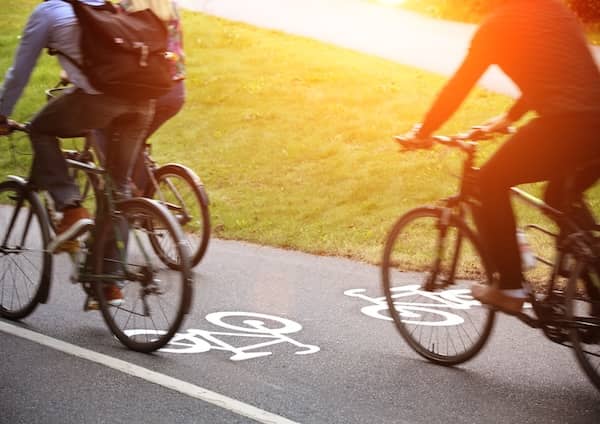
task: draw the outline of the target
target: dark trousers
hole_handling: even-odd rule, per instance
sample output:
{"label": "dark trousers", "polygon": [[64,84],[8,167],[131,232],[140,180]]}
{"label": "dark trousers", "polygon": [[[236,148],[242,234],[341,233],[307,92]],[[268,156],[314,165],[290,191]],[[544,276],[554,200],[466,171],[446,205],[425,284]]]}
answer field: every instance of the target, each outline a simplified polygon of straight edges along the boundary
{"label": "dark trousers", "polygon": [[[185,99],[185,95],[184,80],[176,81],[170,92],[156,100],[155,113],[145,137],[147,141],[152,135],[157,130],[167,121],[178,113],[183,107]],[[145,193],[148,189],[150,182],[150,176],[147,168],[145,164],[145,150],[141,149],[133,168],[132,175],[132,180],[138,189]]]}
{"label": "dark trousers", "polygon": [[[134,185],[144,191],[151,180],[145,165],[145,151],[143,144],[157,129],[180,110],[184,104],[185,94],[184,82],[182,80],[175,83],[170,91],[166,94],[153,101],[153,112],[150,119],[146,122],[145,129],[139,131],[136,135],[138,146],[135,153],[128,153],[128,162],[126,167],[128,179],[126,185],[120,190],[128,194],[130,190],[129,181],[133,181]],[[111,152],[115,150],[110,148],[111,138],[111,133],[109,129],[104,128],[93,131],[93,143],[101,162],[106,161],[107,169],[111,161]],[[108,233],[108,245],[105,249],[105,258],[110,259],[118,258],[118,252],[113,234]],[[120,237],[127,246],[128,236],[128,228],[124,222],[120,222],[119,229]],[[115,261],[110,261],[105,264],[104,272],[118,272],[118,266]],[[109,232],[114,231],[109,225],[103,229]]]}
{"label": "dark trousers", "polygon": [[[497,151],[482,167],[479,173],[479,180],[481,207],[476,216],[477,225],[489,254],[500,275],[500,289],[517,289],[522,287],[521,261],[516,238],[516,224],[511,205],[509,188],[521,184],[548,181],[545,198],[552,206],[562,209],[563,205],[565,181],[582,165],[600,157],[600,114],[575,114],[571,115],[553,116],[536,118],[522,128],[504,144]],[[568,196],[577,197],[600,177],[600,168],[588,168],[585,178],[581,178]]]}
{"label": "dark trousers", "polygon": [[69,174],[66,162],[61,152],[58,138],[80,137],[88,131],[98,128],[104,128],[108,134],[107,159],[106,168],[117,186],[125,186],[131,174],[133,159],[138,154],[143,138],[139,135],[145,133],[152,111],[150,102],[133,102],[101,94],[91,95],[77,89],[52,100],[36,114],[31,123],[30,134],[34,155],[30,177],[31,181],[38,187],[48,191],[52,196],[58,210],[62,210],[67,206],[76,205],[80,200],[79,189]]}
{"label": "dark trousers", "polygon": [[[176,81],[168,93],[155,100],[154,111],[153,117],[142,137],[146,142],[152,135],[156,131],[168,120],[174,116],[180,111],[184,104],[185,98],[185,91],[184,80]],[[150,176],[146,167],[145,160],[145,148],[140,148],[135,158],[131,175],[131,180],[142,193],[146,193],[150,182]],[[105,155],[107,139],[108,139],[106,130],[98,130],[94,132],[94,142],[100,156],[102,157]]]}
{"label": "dark trousers", "polygon": [[[80,200],[79,189],[69,174],[66,162],[61,152],[58,138],[78,137],[93,129],[104,128],[108,136],[106,140],[106,161],[105,166],[119,192],[127,196],[129,189],[129,181],[133,164],[143,142],[143,135],[147,130],[152,114],[153,103],[146,101],[134,102],[101,94],[92,95],[77,89],[53,99],[38,112],[31,122],[30,135],[34,153],[30,179],[36,186],[49,192],[53,199],[58,210],[77,205]],[[104,272],[113,272],[118,268],[115,261],[118,257],[118,252],[115,242],[113,226],[106,224],[100,230],[110,233],[106,243],[101,249],[106,260]],[[121,225],[124,241],[126,242],[127,226]],[[99,222],[106,222],[106,217],[100,217]]]}

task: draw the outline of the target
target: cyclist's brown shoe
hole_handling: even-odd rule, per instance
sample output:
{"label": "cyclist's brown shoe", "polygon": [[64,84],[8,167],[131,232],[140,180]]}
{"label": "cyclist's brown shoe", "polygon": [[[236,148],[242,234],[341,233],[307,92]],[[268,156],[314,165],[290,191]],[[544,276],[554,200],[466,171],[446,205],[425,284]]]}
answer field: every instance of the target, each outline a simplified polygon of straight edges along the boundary
{"label": "cyclist's brown shoe", "polygon": [[[108,304],[116,307],[121,306],[124,302],[123,296],[121,291],[119,287],[115,284],[111,284],[104,287],[104,294]],[[88,311],[93,310],[99,310],[99,304],[98,300],[93,297],[88,297],[84,310]]]}
{"label": "cyclist's brown shoe", "polygon": [[124,302],[123,295],[119,287],[115,284],[111,284],[104,287],[104,294],[108,304],[112,306],[121,306]]}
{"label": "cyclist's brown shoe", "polygon": [[481,284],[473,284],[471,287],[472,296],[484,304],[489,305],[500,310],[500,311],[515,315],[521,313],[524,304],[526,300],[525,298],[519,298],[508,296],[499,289],[495,287]]}
{"label": "cyclist's brown shoe", "polygon": [[86,209],[82,207],[66,208],[62,219],[56,229],[56,237],[48,244],[48,250],[53,253],[67,252],[72,253],[76,252],[79,248],[79,244],[75,239],[93,227],[94,223]]}

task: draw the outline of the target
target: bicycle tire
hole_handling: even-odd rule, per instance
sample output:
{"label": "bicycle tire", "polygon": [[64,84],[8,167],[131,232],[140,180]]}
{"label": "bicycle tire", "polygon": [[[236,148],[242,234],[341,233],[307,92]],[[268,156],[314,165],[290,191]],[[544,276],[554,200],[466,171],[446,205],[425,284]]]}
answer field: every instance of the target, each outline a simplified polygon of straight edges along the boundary
{"label": "bicycle tire", "polygon": [[[112,264],[112,272],[117,268],[119,284],[124,303],[119,306],[111,305],[105,291],[108,286],[106,281],[95,284],[95,291],[103,317],[111,331],[124,345],[133,350],[141,352],[152,352],[166,345],[182,324],[184,316],[189,312],[192,295],[192,272],[189,265],[189,251],[179,226],[170,213],[160,203],[144,198],[137,198],[118,202],[117,209],[103,231],[99,229],[98,240],[95,249],[108,243],[112,234],[119,232],[116,245],[126,246],[126,252],[119,252],[120,260],[104,260],[101,254],[96,254],[95,271],[97,275],[108,272],[102,264]],[[148,244],[146,234],[152,231],[161,231],[163,237],[170,237],[178,256],[178,266],[176,270],[170,269],[155,256]],[[127,233],[128,241],[123,237]],[[115,284],[114,276],[111,284]],[[138,332],[141,328],[146,332]]]}
{"label": "bicycle tire", "polygon": [[600,299],[592,299],[587,288],[587,284],[582,277],[587,271],[585,265],[582,261],[578,261],[573,268],[568,281],[565,300],[566,304],[566,319],[571,327],[569,333],[572,346],[579,364],[596,389],[600,390]]}
{"label": "bicycle tire", "polygon": [[8,180],[0,183],[0,207],[3,212],[0,213],[0,316],[13,320],[20,320],[33,312],[39,303],[46,303],[52,274],[52,256],[47,250],[47,246],[50,241],[49,219],[37,194],[27,188],[25,181],[20,182],[12,180]]}
{"label": "bicycle tire", "polygon": [[[154,170],[154,176],[157,186],[150,184],[150,189],[146,196],[162,203],[173,215],[181,226],[189,243],[191,252],[190,263],[193,268],[201,262],[209,243],[211,229],[208,197],[201,181],[195,173],[187,167],[177,164],[168,164]],[[157,255],[172,269],[176,269],[178,265],[159,238],[151,237],[150,241]]]}
{"label": "bicycle tire", "polygon": [[[453,216],[449,217],[447,227],[441,223],[445,209],[432,207],[421,207],[408,212],[397,220],[387,237],[381,266],[383,287],[391,318],[402,337],[415,352],[432,362],[446,366],[457,365],[470,359],[482,349],[490,334],[494,322],[495,312],[483,306],[470,296],[470,286],[473,281],[489,283],[492,275],[488,263],[483,256],[478,239],[464,222]],[[438,283],[445,279],[448,284],[441,289],[428,291],[423,288],[427,281]],[[458,234],[462,235],[458,256],[456,255]],[[456,259],[455,273],[450,272],[452,259]],[[455,274],[450,279],[448,274]]]}

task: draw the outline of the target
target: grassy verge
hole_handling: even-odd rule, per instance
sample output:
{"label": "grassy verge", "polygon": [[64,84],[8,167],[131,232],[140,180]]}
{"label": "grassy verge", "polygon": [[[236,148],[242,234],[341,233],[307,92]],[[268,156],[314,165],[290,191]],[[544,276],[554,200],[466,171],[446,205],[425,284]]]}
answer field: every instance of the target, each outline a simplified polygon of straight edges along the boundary
{"label": "grassy verge", "polygon": [[[199,14],[185,13],[188,100],[184,110],[160,130],[153,139],[155,156],[160,162],[177,161],[191,166],[203,178],[212,202],[211,209],[216,237],[243,240],[320,254],[345,256],[370,262],[378,262],[385,234],[398,215],[413,207],[452,194],[457,180],[449,175],[449,170],[458,170],[460,156],[441,150],[400,155],[391,140],[393,134],[404,132],[420,119],[445,79],[387,61],[304,39],[233,23]],[[498,113],[511,104],[508,98],[477,90],[444,131],[459,131]],[[0,28],[0,73],[7,68],[28,10],[38,1],[24,0],[17,6],[7,6],[0,11],[1,21],[11,23]],[[42,89],[55,83],[58,70],[53,58],[44,57],[14,116],[26,120],[44,103]],[[23,171],[23,163],[15,164],[10,158],[6,140],[0,140],[0,175]],[[482,160],[497,147],[499,140],[485,146]]]}
{"label": "grassy verge", "polygon": [[[400,6],[404,8],[440,19],[456,20],[459,21],[475,23],[480,21],[485,14],[485,10],[473,9],[473,4],[465,4],[460,2],[445,0],[405,0]],[[600,23],[584,25],[589,39],[592,44],[600,45]]]}

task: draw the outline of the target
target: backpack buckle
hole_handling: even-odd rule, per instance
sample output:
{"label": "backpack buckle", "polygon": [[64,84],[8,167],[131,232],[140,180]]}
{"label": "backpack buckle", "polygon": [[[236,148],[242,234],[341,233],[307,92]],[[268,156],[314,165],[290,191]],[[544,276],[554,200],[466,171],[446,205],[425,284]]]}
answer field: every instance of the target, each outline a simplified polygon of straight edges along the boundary
{"label": "backpack buckle", "polygon": [[134,42],[133,45],[134,48],[139,48],[141,51],[140,61],[139,64],[141,67],[145,67],[149,65],[147,61],[149,53],[149,48],[145,43],[141,42]]}

